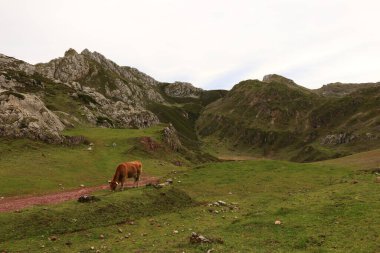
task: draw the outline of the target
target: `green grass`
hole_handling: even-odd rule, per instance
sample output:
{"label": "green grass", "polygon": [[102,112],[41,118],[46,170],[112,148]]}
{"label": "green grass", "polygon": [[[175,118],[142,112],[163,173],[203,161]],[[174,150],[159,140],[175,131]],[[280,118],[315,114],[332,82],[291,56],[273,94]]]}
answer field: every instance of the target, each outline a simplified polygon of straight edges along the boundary
{"label": "green grass", "polygon": [[[146,129],[118,129],[92,128],[72,129],[63,133],[67,135],[82,135],[89,139],[94,145],[92,151],[87,150],[89,146],[85,145],[70,147],[59,145],[51,145],[40,142],[22,139],[8,140],[0,138],[0,196],[7,196],[29,194],[38,194],[46,192],[62,191],[60,184],[66,189],[77,188],[81,184],[88,186],[104,184],[111,178],[118,163],[133,160],[142,160],[144,173],[154,176],[164,176],[168,171],[181,169],[171,163],[177,160],[183,161],[185,165],[189,164],[180,155],[163,150],[149,153],[142,148],[137,138],[143,136],[149,136],[160,142],[161,129],[165,126],[157,126]],[[114,148],[112,143],[117,143]]]}
{"label": "green grass", "polygon": [[[167,175],[175,178],[175,184],[159,190],[149,188],[139,188],[116,193],[100,192],[96,194],[101,201],[83,205],[73,201],[50,207],[46,210],[41,207],[30,208],[20,213],[0,214],[0,250],[26,252],[93,252],[97,250],[104,252],[204,252],[212,248],[217,252],[378,252],[380,248],[379,232],[380,204],[378,197],[380,193],[379,184],[374,183],[374,175],[340,164],[330,165],[318,163],[304,164],[279,161],[263,160],[257,161],[226,162],[205,164],[176,174]],[[188,242],[192,230],[212,238],[221,238],[225,243],[208,245],[193,245]],[[235,204],[236,208],[208,206],[207,204],[219,200]],[[57,236],[58,241],[49,241],[49,236]],[[282,220],[282,225],[273,225],[276,219]],[[30,224],[25,230],[22,224]],[[130,232],[130,238],[124,237]],[[136,224],[130,225],[131,219]],[[353,184],[354,179],[359,183]]]}

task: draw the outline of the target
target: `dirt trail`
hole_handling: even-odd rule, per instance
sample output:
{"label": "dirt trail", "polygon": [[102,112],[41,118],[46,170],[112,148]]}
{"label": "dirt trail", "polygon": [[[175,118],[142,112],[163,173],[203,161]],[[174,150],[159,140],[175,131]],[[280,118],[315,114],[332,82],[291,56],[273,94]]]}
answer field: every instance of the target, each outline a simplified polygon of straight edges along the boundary
{"label": "dirt trail", "polygon": [[[0,212],[6,212],[18,210],[31,206],[35,205],[48,204],[54,204],[63,202],[69,200],[76,199],[83,195],[89,194],[92,192],[99,190],[104,190],[109,189],[109,185],[100,185],[102,186],[87,187],[83,187],[78,189],[62,192],[54,193],[38,196],[32,196],[12,197],[0,199]],[[142,177],[139,182],[139,186],[143,186],[149,183],[156,183],[159,181],[158,178],[152,177]],[[133,181],[127,181],[126,187],[130,188],[133,187]]]}

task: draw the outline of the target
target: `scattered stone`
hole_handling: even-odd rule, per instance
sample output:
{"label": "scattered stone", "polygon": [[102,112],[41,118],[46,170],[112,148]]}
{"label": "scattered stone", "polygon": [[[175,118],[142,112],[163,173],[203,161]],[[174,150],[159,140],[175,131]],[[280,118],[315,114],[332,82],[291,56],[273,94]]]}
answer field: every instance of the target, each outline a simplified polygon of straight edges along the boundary
{"label": "scattered stone", "polygon": [[222,239],[218,238],[207,238],[204,236],[200,234],[195,233],[197,232],[192,232],[190,238],[190,243],[194,244],[211,243],[218,243],[222,244],[225,242]]}
{"label": "scattered stone", "polygon": [[95,247],[93,246],[90,247],[91,250],[95,250]]}
{"label": "scattered stone", "polygon": [[174,234],[178,234],[180,232],[178,230],[174,230],[173,233]]}
{"label": "scattered stone", "polygon": [[275,225],[281,225],[283,223],[279,220],[276,220],[275,223]]}
{"label": "scattered stone", "polygon": [[173,179],[170,178],[166,180],[167,183],[172,184],[173,183]]}
{"label": "scattered stone", "polygon": [[234,193],[230,192],[227,194],[231,195]]}
{"label": "scattered stone", "polygon": [[81,184],[80,187],[85,187],[85,185],[83,184]]}
{"label": "scattered stone", "polygon": [[123,233],[123,230],[120,228],[118,228],[118,232],[121,233]]}
{"label": "scattered stone", "polygon": [[3,200],[4,199],[3,195],[1,198],[0,196],[0,200]]}
{"label": "scattered stone", "polygon": [[207,253],[210,253],[214,251],[214,249],[211,249],[207,250]]}
{"label": "scattered stone", "polygon": [[88,151],[91,151],[92,149],[91,145],[90,147],[87,148]]}
{"label": "scattered stone", "polygon": [[83,195],[78,198],[78,202],[82,203],[95,202],[100,200],[100,199],[94,196],[88,195]]}
{"label": "scattered stone", "polygon": [[89,146],[94,146],[94,143],[89,143]]}
{"label": "scattered stone", "polygon": [[100,239],[104,239],[106,237],[102,234],[98,237],[100,237]]}
{"label": "scattered stone", "polygon": [[222,206],[227,206],[227,203],[221,200],[218,200],[217,203]]}
{"label": "scattered stone", "polygon": [[179,180],[176,182],[181,183],[181,181]]}
{"label": "scattered stone", "polygon": [[58,238],[56,236],[52,236],[48,238],[50,241],[56,241]]}

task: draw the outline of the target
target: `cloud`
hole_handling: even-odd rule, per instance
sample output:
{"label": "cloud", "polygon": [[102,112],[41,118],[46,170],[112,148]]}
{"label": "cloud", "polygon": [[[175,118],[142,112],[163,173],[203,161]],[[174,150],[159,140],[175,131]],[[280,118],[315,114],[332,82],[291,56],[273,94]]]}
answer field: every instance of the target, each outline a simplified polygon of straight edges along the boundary
{"label": "cloud", "polygon": [[380,45],[380,35],[377,31],[380,18],[377,12],[380,8],[380,2],[373,0],[332,0],[328,1],[308,0],[240,0],[232,1],[222,0],[194,1],[176,0],[112,0],[108,1],[96,0],[67,1],[47,0],[14,0],[10,1],[0,0],[0,28],[2,35],[0,42],[0,52],[32,63],[43,62],[62,55],[70,46],[80,51],[86,48],[100,52],[120,65],[133,66],[161,81],[175,81],[182,78],[204,88],[229,88],[243,79],[261,79],[263,75],[270,73],[282,74],[308,87],[316,88],[328,82],[341,81],[348,82],[371,81],[379,81],[380,77]]}

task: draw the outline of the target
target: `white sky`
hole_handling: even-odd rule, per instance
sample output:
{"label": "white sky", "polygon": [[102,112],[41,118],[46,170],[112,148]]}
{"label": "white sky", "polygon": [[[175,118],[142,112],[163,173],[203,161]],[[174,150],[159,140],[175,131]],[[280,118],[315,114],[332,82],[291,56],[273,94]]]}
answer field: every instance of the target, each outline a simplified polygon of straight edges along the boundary
{"label": "white sky", "polygon": [[80,52],[85,48],[99,52],[120,65],[135,67],[160,81],[186,81],[204,89],[230,88],[239,81],[246,79],[261,79],[266,74],[275,73],[283,75],[306,87],[317,88],[324,84],[337,81],[346,82],[380,82],[380,1],[375,0],[186,0],[42,0],[0,0],[0,52],[31,63],[44,62],[63,55],[70,46]]}

